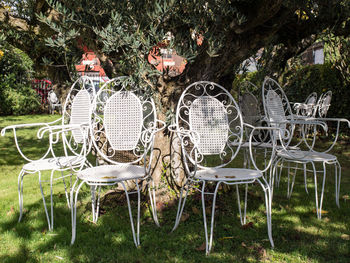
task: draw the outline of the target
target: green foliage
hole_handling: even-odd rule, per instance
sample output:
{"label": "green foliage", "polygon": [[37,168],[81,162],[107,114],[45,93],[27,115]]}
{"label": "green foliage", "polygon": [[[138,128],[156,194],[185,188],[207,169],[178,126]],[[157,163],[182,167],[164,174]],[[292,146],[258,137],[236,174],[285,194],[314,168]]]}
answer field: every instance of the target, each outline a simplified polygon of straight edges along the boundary
{"label": "green foliage", "polygon": [[297,102],[303,102],[311,92],[317,92],[318,96],[327,91],[331,90],[333,94],[330,108],[327,116],[332,117],[341,117],[348,118],[350,117],[350,113],[348,109],[350,105],[350,89],[349,84],[343,82],[340,72],[331,64],[325,64],[321,65],[310,65],[290,70],[284,74],[282,82],[284,84],[286,92],[290,101]]}
{"label": "green foliage", "polygon": [[[102,0],[96,1],[49,0],[43,1],[28,0],[24,1],[4,0],[0,3],[9,7],[8,15],[18,22],[20,30],[8,21],[0,24],[0,29],[11,43],[30,46],[30,52],[38,65],[43,63],[50,69],[61,69],[49,71],[53,76],[59,71],[59,80],[74,80],[74,65],[81,58],[83,45],[94,51],[101,60],[108,77],[128,75],[140,86],[157,95],[164,113],[176,104],[176,91],[168,91],[164,88],[169,81],[173,81],[181,88],[191,82],[205,79],[215,81],[225,86],[232,81],[234,69],[245,59],[254,54],[262,47],[280,45],[278,50],[265,50],[263,55],[274,52],[279,54],[277,61],[282,63],[272,63],[275,68],[281,68],[286,60],[302,50],[298,47],[301,42],[308,44],[307,38],[329,28],[335,32],[344,21],[348,21],[350,5],[345,1],[332,0],[328,1],[317,0],[309,1],[293,0],[279,1],[261,0],[263,1],[241,0],[224,1],[220,0],[180,0],[149,0],[127,1]],[[147,60],[150,51],[155,45],[171,49],[187,60],[186,68],[180,76],[169,76],[166,71],[158,72]],[[169,31],[174,37],[168,41],[163,39]],[[272,60],[266,59],[267,64]],[[268,71],[266,75],[271,75]]]}
{"label": "green foliage", "polygon": [[0,72],[1,75],[6,75],[12,73],[16,73],[16,77],[18,82],[24,83],[30,79],[33,73],[33,63],[31,59],[24,52],[5,43],[3,44],[0,43],[0,48],[4,54],[0,60],[1,65]]}
{"label": "green foliage", "polygon": [[40,111],[40,104],[36,94],[31,85],[31,80],[33,72],[33,62],[25,53],[3,42],[0,46],[1,53],[0,60],[0,115],[10,115],[12,114],[16,115],[32,113]]}
{"label": "green foliage", "polygon": [[[77,43],[82,43],[90,48],[103,54],[112,60],[115,70],[114,75],[128,75],[143,86],[151,86],[155,90],[154,86],[158,83],[159,74],[154,74],[154,67],[148,63],[147,58],[150,49],[163,41],[167,32],[171,32],[174,37],[168,47],[173,49],[188,61],[189,68],[200,60],[207,59],[206,63],[213,63],[213,69],[220,59],[226,60],[225,56],[236,55],[242,34],[242,39],[250,36],[250,34],[243,35],[248,31],[267,21],[276,13],[279,8],[286,8],[292,19],[296,19],[295,10],[307,10],[311,12],[308,16],[308,22],[326,15],[324,5],[316,1],[312,5],[303,1],[285,1],[273,4],[268,1],[263,1],[257,5],[252,0],[238,1],[224,1],[220,0],[208,1],[203,0],[195,1],[184,0],[179,2],[174,0],[165,1],[161,0],[121,1],[101,0],[98,5],[93,1],[64,1],[48,0],[47,3],[51,9],[55,11],[53,17],[44,12],[37,14],[37,19],[54,33],[45,39],[46,44],[57,57],[62,58],[69,69],[73,59],[81,58],[81,51],[77,53]],[[257,45],[250,43],[252,48],[242,52],[239,56],[249,55],[257,50]],[[219,74],[232,74],[233,67],[240,62],[233,59],[232,65],[227,67],[226,71]],[[202,35],[204,41],[201,46],[197,46],[196,36]],[[269,14],[271,8],[277,8],[266,19],[262,16]],[[260,28],[252,34],[266,34]],[[266,38],[267,43],[278,38]],[[199,68],[205,65],[199,62],[195,67]],[[334,4],[331,8],[339,8],[339,4]],[[271,26],[272,22],[266,25],[266,29]],[[238,45],[235,49],[230,46]],[[257,12],[261,12],[258,17]]]}
{"label": "green foliage", "polygon": [[[311,92],[317,92],[318,97],[323,93],[329,90],[332,90],[332,97],[331,106],[328,112],[328,117],[335,117],[350,118],[350,113],[348,109],[350,105],[350,84],[343,79],[340,71],[336,67],[329,63],[324,64],[300,66],[293,67],[285,72],[277,79],[284,89],[288,97],[291,102],[303,102]],[[261,88],[266,75],[259,71],[254,72],[250,72],[237,76],[236,80],[233,83],[233,93],[238,92],[240,83],[244,81],[250,81],[256,85],[257,89],[250,90],[257,98],[261,98]]]}
{"label": "green foliage", "polygon": [[343,81],[350,85],[350,66],[349,68],[350,60],[350,37],[339,36],[335,37],[335,36],[328,32],[324,38],[325,44],[325,53],[326,59],[332,63],[338,70],[341,74]]}
{"label": "green foliage", "polygon": [[261,86],[262,86],[265,75],[263,76],[260,71],[256,71],[254,72],[247,72],[243,74],[237,74],[235,79],[232,84],[232,92],[231,90],[232,96],[233,94],[236,99],[238,99],[238,94],[240,91],[240,86],[242,82],[247,81],[251,82],[252,83],[256,86],[256,89],[252,89],[255,87],[251,86],[247,87],[249,88],[253,88],[250,90],[246,90],[252,93],[257,97],[261,97]]}
{"label": "green foliage", "polygon": [[95,50],[99,50],[112,60],[115,70],[114,75],[128,75],[137,83],[142,84],[139,86],[149,87],[156,84],[160,74],[154,70],[153,66],[148,63],[147,56],[152,48],[163,41],[167,32],[172,32],[174,38],[168,47],[173,49],[190,63],[197,57],[199,49],[196,40],[191,37],[192,32],[203,34],[208,44],[207,54],[212,57],[217,57],[227,40],[224,36],[227,29],[219,25],[230,23],[233,17],[237,20],[237,24],[243,24],[247,19],[247,14],[242,11],[243,7],[238,3],[234,4],[216,0],[212,2],[202,1],[184,1],[180,4],[176,1],[110,1],[106,0],[100,1],[98,6],[93,2],[67,1],[63,2],[52,0],[46,2],[62,17],[59,21],[48,18],[46,13],[42,13],[37,16],[38,20],[46,25],[55,33],[54,37],[46,37],[46,44],[59,56],[64,56],[65,65],[72,64],[72,58],[81,58],[81,52],[76,52],[76,43],[80,42]]}

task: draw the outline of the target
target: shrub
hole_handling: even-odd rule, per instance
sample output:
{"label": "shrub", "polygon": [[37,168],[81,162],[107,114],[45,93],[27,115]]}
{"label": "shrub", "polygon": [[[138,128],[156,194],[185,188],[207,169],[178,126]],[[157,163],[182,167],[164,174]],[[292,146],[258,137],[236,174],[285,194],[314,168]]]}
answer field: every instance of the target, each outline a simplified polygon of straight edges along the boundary
{"label": "shrub", "polygon": [[[328,117],[335,117],[350,118],[350,112],[348,108],[350,105],[350,83],[345,83],[340,73],[333,65],[328,63],[324,64],[301,66],[293,68],[283,73],[277,80],[282,86],[291,102],[304,102],[308,95],[313,92],[317,93],[318,97],[323,93],[329,90],[332,90],[332,98],[331,105],[328,112]],[[260,72],[252,72],[239,76],[233,83],[233,90],[238,92],[239,83],[246,80],[250,81],[256,85],[258,89],[256,90],[250,90],[258,97],[256,98],[261,99],[261,88],[264,77]]]}
{"label": "shrub", "polygon": [[0,43],[0,115],[10,115],[12,114],[17,115],[34,113],[40,111],[41,107],[38,97],[31,86],[31,80],[33,72],[33,62],[25,53],[5,43]]}
{"label": "shrub", "polygon": [[282,80],[287,95],[290,101],[295,102],[303,102],[311,92],[317,92],[318,97],[323,93],[329,90],[332,90],[332,100],[327,117],[339,117],[350,118],[350,113],[348,110],[350,103],[350,90],[349,84],[343,82],[339,71],[330,64],[322,64],[320,65],[310,65],[288,71],[283,75]]}

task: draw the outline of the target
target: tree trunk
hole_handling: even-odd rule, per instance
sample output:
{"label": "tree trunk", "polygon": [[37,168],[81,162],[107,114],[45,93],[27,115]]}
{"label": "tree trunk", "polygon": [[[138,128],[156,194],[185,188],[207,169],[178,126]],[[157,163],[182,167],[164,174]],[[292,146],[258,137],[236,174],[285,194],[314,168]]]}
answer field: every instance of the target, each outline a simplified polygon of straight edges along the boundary
{"label": "tree trunk", "polygon": [[179,145],[173,140],[174,136],[167,134],[163,132],[159,132],[155,139],[155,143],[153,161],[153,171],[152,176],[156,186],[157,192],[157,201],[162,203],[170,201],[176,195],[180,185],[179,186],[180,181],[184,178],[184,174],[182,172],[181,153]]}

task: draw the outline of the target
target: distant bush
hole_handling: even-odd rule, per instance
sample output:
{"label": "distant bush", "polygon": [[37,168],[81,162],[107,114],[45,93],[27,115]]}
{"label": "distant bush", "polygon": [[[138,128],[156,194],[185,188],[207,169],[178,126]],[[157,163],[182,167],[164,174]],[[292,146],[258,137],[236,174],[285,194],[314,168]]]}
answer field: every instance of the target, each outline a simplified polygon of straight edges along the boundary
{"label": "distant bush", "polygon": [[[332,90],[332,97],[331,104],[327,116],[330,117],[337,117],[350,118],[350,113],[349,109],[350,105],[350,83],[345,83],[338,70],[331,64],[327,63],[327,64],[301,66],[289,70],[283,73],[283,75],[276,79],[283,88],[291,102],[304,102],[308,95],[313,92],[317,92],[318,98],[323,93],[329,90]],[[264,76],[259,72],[252,72],[239,76],[233,83],[233,91],[238,91],[239,84],[243,81],[249,81],[253,83],[257,86],[257,90],[251,90],[261,101],[261,87],[265,76]]]}
{"label": "distant bush", "polygon": [[33,73],[33,62],[25,53],[5,43],[0,43],[0,115],[15,115],[35,113],[41,110],[41,106],[37,95],[31,86],[31,81]]}
{"label": "distant bush", "polygon": [[332,97],[331,104],[327,116],[330,117],[339,117],[350,118],[350,113],[349,109],[350,103],[350,89],[349,84],[343,82],[339,71],[330,64],[321,64],[317,65],[310,65],[288,71],[283,76],[282,80],[286,94],[287,94],[290,101],[297,102],[303,102],[311,92],[317,92],[318,97],[323,93],[329,90],[332,90]]}

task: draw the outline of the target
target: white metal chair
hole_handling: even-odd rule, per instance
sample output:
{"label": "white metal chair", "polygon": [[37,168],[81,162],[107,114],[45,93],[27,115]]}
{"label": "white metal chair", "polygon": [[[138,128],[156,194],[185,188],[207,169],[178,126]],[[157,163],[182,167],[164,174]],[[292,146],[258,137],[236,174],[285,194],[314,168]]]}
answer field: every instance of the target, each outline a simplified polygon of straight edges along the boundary
{"label": "white metal chair", "polygon": [[[334,165],[335,171],[335,193],[337,206],[339,206],[339,193],[340,187],[341,167],[337,159],[337,157],[328,153],[334,146],[338,137],[340,122],[347,122],[350,128],[350,123],[347,119],[325,118],[308,118],[296,119],[292,112],[288,99],[283,90],[275,80],[267,77],[263,83],[262,92],[264,108],[267,120],[271,126],[285,129],[284,133],[276,132],[272,133],[282,146],[277,148],[277,157],[274,163],[273,174],[270,179],[270,184],[273,193],[273,187],[275,175],[278,183],[284,164],[288,162],[288,190],[287,195],[290,199],[292,193],[296,172],[300,163],[303,167],[306,192],[307,189],[306,175],[307,171],[312,171],[314,176],[315,193],[317,217],[320,219],[322,214],[322,207],[325,183],[326,171],[326,165]],[[296,125],[311,125],[315,131],[317,126],[321,126],[325,131],[327,128],[326,121],[333,121],[337,122],[338,127],[335,139],[329,148],[323,152],[318,152],[314,150],[316,136],[316,132],[313,133],[313,137],[310,143],[304,131],[305,129],[301,127],[301,139],[302,143],[298,142],[297,145],[300,147],[304,146],[304,150],[291,148],[296,129]],[[323,176],[321,194],[318,199],[317,180],[317,174],[319,172],[314,164],[321,163],[323,167]],[[291,182],[290,183],[289,172],[291,163],[295,163],[295,171]],[[278,176],[276,176],[278,166],[282,167],[281,168]],[[313,168],[310,170],[306,169],[308,164]]]}
{"label": "white metal chair", "polygon": [[[20,155],[28,162],[22,168],[18,177],[18,183],[19,205],[20,211],[19,222],[21,221],[23,213],[23,180],[26,175],[39,173],[39,183],[49,230],[53,230],[53,192],[52,185],[54,180],[63,179],[68,206],[70,207],[69,196],[64,178],[71,175],[64,175],[63,172],[73,169],[79,169],[86,163],[86,147],[88,147],[85,141],[84,129],[80,126],[89,124],[90,113],[92,102],[94,95],[93,82],[87,77],[81,77],[73,84],[67,97],[64,108],[63,116],[55,121],[48,123],[42,123],[22,124],[7,126],[0,132],[3,137],[7,130],[13,130],[15,144]],[[23,128],[38,128],[37,134],[39,139],[43,137],[45,133],[49,133],[49,145],[44,155],[34,160],[25,155],[19,144],[16,131]],[[46,205],[44,193],[42,186],[42,182],[50,182],[51,217],[49,215]],[[63,149],[64,154],[60,156],[57,155],[55,150],[62,141],[58,139],[62,136],[65,142]],[[42,180],[42,172],[51,170],[50,181]],[[62,176],[55,178],[55,172],[59,172]]]}
{"label": "white metal chair", "polygon": [[[273,153],[273,149],[274,145],[271,140],[270,131],[265,129],[252,129],[252,127],[266,126],[266,122],[261,110],[261,106],[262,104],[257,98],[251,91],[257,91],[258,87],[253,83],[248,81],[240,82],[239,89],[238,104],[242,114],[243,122],[250,125],[244,125],[245,139],[241,146],[243,150],[244,162],[244,168],[252,168],[251,159],[253,157],[255,161],[262,153],[264,160],[265,167],[267,166],[267,162],[269,158]],[[244,212],[242,218],[242,213],[240,212],[241,223],[246,225],[246,217],[247,195],[247,184],[245,188],[245,193]],[[253,141],[249,142],[249,136],[253,131],[252,140]],[[254,154],[250,156],[250,148],[252,148]]]}
{"label": "white metal chair", "polygon": [[294,103],[293,107],[296,112],[296,115],[301,116],[312,117],[316,117],[312,114],[315,112],[315,108],[317,104],[317,94],[316,92],[312,92],[307,98],[304,103]]}
{"label": "white metal chair", "polygon": [[244,119],[244,122],[254,126],[260,126],[260,125],[263,120],[263,116],[261,113],[260,108],[260,104],[257,98],[253,94],[250,90],[257,90],[258,88],[252,83],[248,81],[245,81],[239,84],[239,95],[238,100],[239,106],[241,110],[243,119]]}
{"label": "white metal chair", "polygon": [[[181,189],[176,219],[173,231],[178,227],[189,190],[194,188],[201,192],[206,246],[206,254],[210,252],[212,246],[213,236],[215,205],[218,189],[221,184],[233,185],[250,184],[256,182],[260,184],[263,189],[265,196],[268,235],[272,247],[274,246],[271,229],[271,213],[270,188],[261,171],[257,169],[231,168],[224,167],[232,162],[237,155],[243,142],[244,126],[241,113],[239,108],[232,96],[221,86],[212,82],[205,81],[201,81],[192,84],[186,88],[179,100],[176,113],[176,124],[169,127],[169,130],[177,133],[180,138],[183,156],[183,161],[187,178],[186,182]],[[212,195],[213,199],[212,205],[210,234],[208,235],[205,204],[205,196]],[[214,192],[209,192],[205,187],[210,184],[214,184],[215,188]],[[251,147],[252,137],[250,135],[250,153],[252,153]],[[201,184],[201,187],[193,187],[197,184]],[[254,160],[252,160],[254,167],[256,167]],[[237,196],[239,202],[239,194],[237,190]],[[186,192],[183,198],[183,191]]]}
{"label": "white metal chair", "polygon": [[[244,123],[248,124],[255,127],[266,126],[265,116],[263,114],[261,108],[261,102],[257,98],[250,90],[258,90],[258,88],[252,83],[248,81],[243,81],[245,82],[240,83],[240,89],[238,101],[239,107],[241,111]],[[262,148],[266,150],[265,152],[265,156],[267,149],[272,149],[273,145],[270,140],[269,131],[263,130],[255,130],[255,134],[253,134],[253,138],[252,145],[257,148]],[[248,139],[251,132],[251,128],[245,125],[245,132],[248,136],[247,137]],[[248,140],[242,144],[242,148],[243,147],[249,148]]]}
{"label": "white metal chair", "polygon": [[[332,91],[327,91],[327,92],[321,95],[319,100],[317,104],[317,109],[319,117],[323,118],[326,117],[327,114],[329,109],[332,96]],[[314,117],[316,117],[316,113],[315,111]]]}
{"label": "white metal chair", "polygon": [[50,90],[48,94],[49,110],[49,112],[50,114],[54,114],[55,109],[57,108],[60,114],[61,112],[62,114],[62,106],[56,94],[53,90]]}
{"label": "white metal chair", "polygon": [[[140,245],[139,233],[140,231],[140,198],[141,184],[145,183],[148,188],[154,222],[159,226],[156,209],[156,204],[154,184],[151,174],[151,167],[153,152],[154,137],[156,133],[165,127],[165,123],[157,119],[155,105],[152,99],[144,96],[142,89],[129,82],[126,77],[120,77],[111,80],[105,83],[98,92],[94,101],[94,114],[93,121],[90,125],[90,133],[94,148],[99,158],[109,164],[83,169],[77,173],[77,179],[71,192],[72,214],[72,235],[71,244],[75,243],[76,233],[76,205],[80,189],[85,183],[91,187],[92,197],[93,222],[97,222],[99,213],[100,190],[101,186],[106,186],[121,185],[125,191],[128,207],[133,238],[136,248]],[[129,195],[137,193],[137,216],[136,225],[135,227],[130,203]],[[128,189],[128,183],[134,183],[136,189]],[[159,123],[164,126],[160,129],[156,128]]]}

